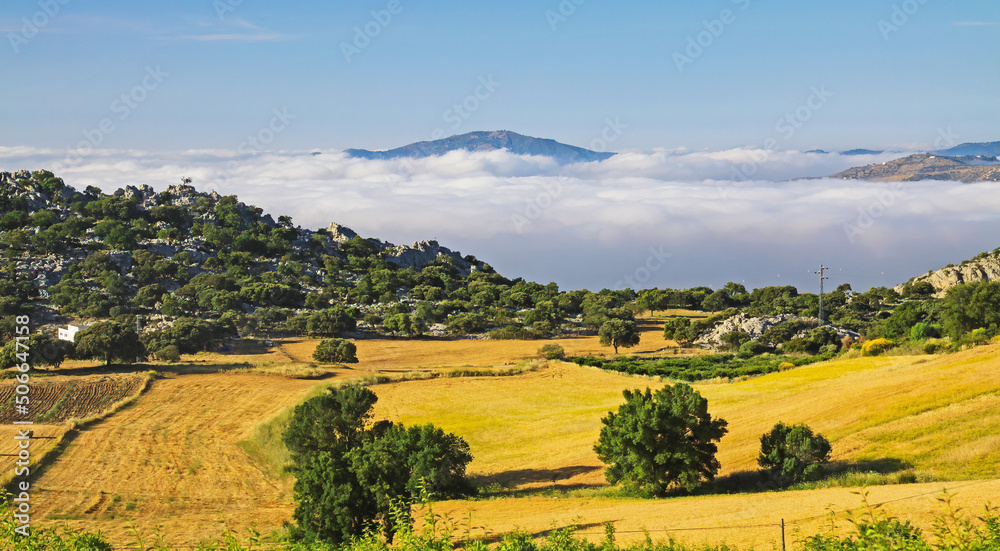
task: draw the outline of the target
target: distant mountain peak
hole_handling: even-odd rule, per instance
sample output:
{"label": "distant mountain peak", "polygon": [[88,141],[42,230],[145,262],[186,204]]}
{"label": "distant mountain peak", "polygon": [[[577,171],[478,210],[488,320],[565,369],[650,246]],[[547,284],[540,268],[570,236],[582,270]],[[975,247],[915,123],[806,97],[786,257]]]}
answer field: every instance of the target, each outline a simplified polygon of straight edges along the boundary
{"label": "distant mountain peak", "polygon": [[344,151],[351,157],[375,160],[383,160],[399,158],[418,158],[443,155],[452,151],[467,151],[471,152],[505,150],[518,155],[546,156],[554,159],[561,164],[601,161],[614,156],[615,152],[599,152],[561,143],[554,140],[527,136],[506,130],[496,131],[476,131],[437,140],[417,142],[390,150],[375,151],[360,149],[348,149]]}

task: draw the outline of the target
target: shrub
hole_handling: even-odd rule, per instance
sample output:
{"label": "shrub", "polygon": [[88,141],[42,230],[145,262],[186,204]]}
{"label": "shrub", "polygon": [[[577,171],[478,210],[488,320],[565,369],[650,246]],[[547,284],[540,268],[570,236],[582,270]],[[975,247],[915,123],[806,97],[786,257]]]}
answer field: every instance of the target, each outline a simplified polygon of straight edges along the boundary
{"label": "shrub", "polygon": [[751,340],[750,335],[743,331],[739,330],[735,330],[725,334],[720,337],[721,342],[730,350],[736,350],[740,349],[742,345]]}
{"label": "shrub", "polygon": [[541,347],[538,352],[545,358],[551,360],[560,360],[565,358],[565,352],[562,346],[554,343],[546,344]]}
{"label": "shrub", "polygon": [[862,356],[878,356],[895,347],[895,343],[887,339],[880,338],[865,342],[862,346]]}
{"label": "shrub", "polygon": [[923,346],[923,352],[927,354],[934,354],[945,349],[943,341],[936,339],[929,339]]}
{"label": "shrub", "polygon": [[155,354],[159,359],[170,362],[176,362],[182,360],[178,346],[172,344],[164,347],[156,352]]}
{"label": "shrub", "polygon": [[922,322],[918,322],[910,329],[910,339],[914,341],[922,341],[931,338],[936,338],[941,336],[941,327],[937,325],[933,325]]}
{"label": "shrub", "polygon": [[764,345],[756,341],[750,340],[740,345],[737,357],[742,359],[753,357],[765,352],[768,348]]}
{"label": "shrub", "polygon": [[359,363],[356,354],[356,345],[346,339],[332,338],[321,341],[313,353],[312,358],[318,362],[325,363]]}
{"label": "shrub", "polygon": [[789,426],[779,422],[767,433],[760,437],[761,446],[757,464],[769,471],[771,475],[792,483],[814,480],[819,477],[822,471],[821,465],[829,460],[831,446],[827,439],[819,434],[814,434],[807,425],[801,424]]}

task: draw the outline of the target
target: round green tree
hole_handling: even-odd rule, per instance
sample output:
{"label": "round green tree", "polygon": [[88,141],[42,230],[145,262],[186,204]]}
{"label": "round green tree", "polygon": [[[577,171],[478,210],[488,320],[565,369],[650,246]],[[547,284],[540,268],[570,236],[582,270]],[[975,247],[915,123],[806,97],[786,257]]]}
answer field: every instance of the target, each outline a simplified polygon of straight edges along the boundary
{"label": "round green tree", "polygon": [[103,360],[105,364],[109,364],[116,360],[122,363],[133,363],[137,357],[146,357],[146,350],[133,326],[113,321],[98,322],[86,330],[76,334],[75,339],[76,355],[80,358],[93,358]]}
{"label": "round green tree", "polygon": [[640,335],[637,329],[635,322],[627,320],[612,318],[602,324],[599,330],[600,344],[604,346],[613,346],[616,355],[619,347],[630,348],[640,343]]}
{"label": "round green tree", "polygon": [[595,450],[602,461],[607,464],[606,479],[613,484],[621,483],[630,489],[646,495],[663,495],[672,485],[692,489],[704,479],[712,480],[721,466],[716,459],[717,443],[727,432],[727,421],[717,418],[713,419],[707,410],[707,400],[686,383],[665,387],[653,393],[647,388],[645,392],[627,390],[623,392],[625,403],[602,419],[603,426]]}
{"label": "round green tree", "polygon": [[779,422],[767,433],[760,437],[761,447],[758,464],[769,472],[772,476],[785,480],[790,483],[816,479],[822,472],[822,464],[828,462],[831,449],[829,441],[820,434],[815,434],[806,424],[790,425]]}
{"label": "round green tree", "polygon": [[313,353],[313,359],[321,363],[358,363],[356,352],[356,345],[348,340],[337,338],[325,339],[321,341]]}

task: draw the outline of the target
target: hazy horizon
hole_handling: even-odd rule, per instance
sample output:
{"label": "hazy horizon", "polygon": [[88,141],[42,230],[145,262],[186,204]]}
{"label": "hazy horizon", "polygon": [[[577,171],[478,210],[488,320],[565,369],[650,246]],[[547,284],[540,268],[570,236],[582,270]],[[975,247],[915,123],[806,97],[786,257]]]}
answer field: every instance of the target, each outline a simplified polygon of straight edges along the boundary
{"label": "hazy horizon", "polygon": [[831,287],[847,282],[860,291],[872,286],[891,286],[998,246],[994,236],[1000,228],[1000,202],[993,183],[967,184],[940,181],[893,183],[794,178],[827,175],[852,166],[894,158],[895,154],[850,156],[755,149],[702,152],[667,151],[623,152],[603,162],[560,166],[549,158],[512,155],[504,151],[485,153],[454,152],[445,156],[411,160],[375,161],[350,158],[341,151],[276,151],[250,155],[215,150],[175,153],[104,151],[83,163],[68,162],[64,152],[0,147],[0,166],[18,169],[50,168],[79,190],[93,184],[107,192],[128,185],[149,184],[159,192],[189,176],[196,189],[237,196],[274,216],[291,215],[297,224],[314,230],[335,221],[364,235],[399,244],[435,239],[446,247],[479,257],[507,276],[558,284],[565,289],[583,288],[720,286],[732,280],[754,287],[791,284],[803,291],[816,291],[819,264],[831,267]]}

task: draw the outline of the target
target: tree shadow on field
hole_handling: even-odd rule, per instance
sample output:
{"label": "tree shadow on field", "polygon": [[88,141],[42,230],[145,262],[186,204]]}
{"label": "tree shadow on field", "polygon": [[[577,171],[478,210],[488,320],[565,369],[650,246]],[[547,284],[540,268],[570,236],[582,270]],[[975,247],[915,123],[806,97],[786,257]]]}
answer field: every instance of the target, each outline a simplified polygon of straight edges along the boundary
{"label": "tree shadow on field", "polygon": [[[530,539],[545,538],[557,531],[571,529],[573,533],[578,533],[582,531],[598,529],[604,530],[604,523],[585,523],[583,524],[573,524],[556,527],[531,533],[524,532]],[[483,542],[491,545],[501,542],[505,536],[519,532],[513,532],[504,534],[489,534],[481,538]],[[468,543],[465,541],[457,542],[463,544]],[[621,520],[611,521],[615,524]]]}
{"label": "tree shadow on field", "polygon": [[[524,469],[507,471],[474,477],[473,483],[480,487],[495,483],[507,488],[515,488],[528,484],[548,484],[548,487],[508,490],[503,493],[510,495],[518,495],[535,493],[556,487],[559,480],[564,480],[602,470],[604,467],[589,465],[574,465],[552,469]],[[560,490],[566,490],[596,487],[603,484],[581,483],[557,485]]]}
{"label": "tree shadow on field", "polygon": [[[699,493],[752,493],[773,491],[788,488],[796,484],[788,478],[765,471],[740,471],[717,479],[713,482],[705,485]],[[867,461],[836,461],[828,463],[824,466],[822,477],[813,483],[821,485],[825,482],[844,477],[852,473],[872,473],[876,475],[887,475],[897,473],[911,469],[913,465],[903,460],[891,457]]]}

